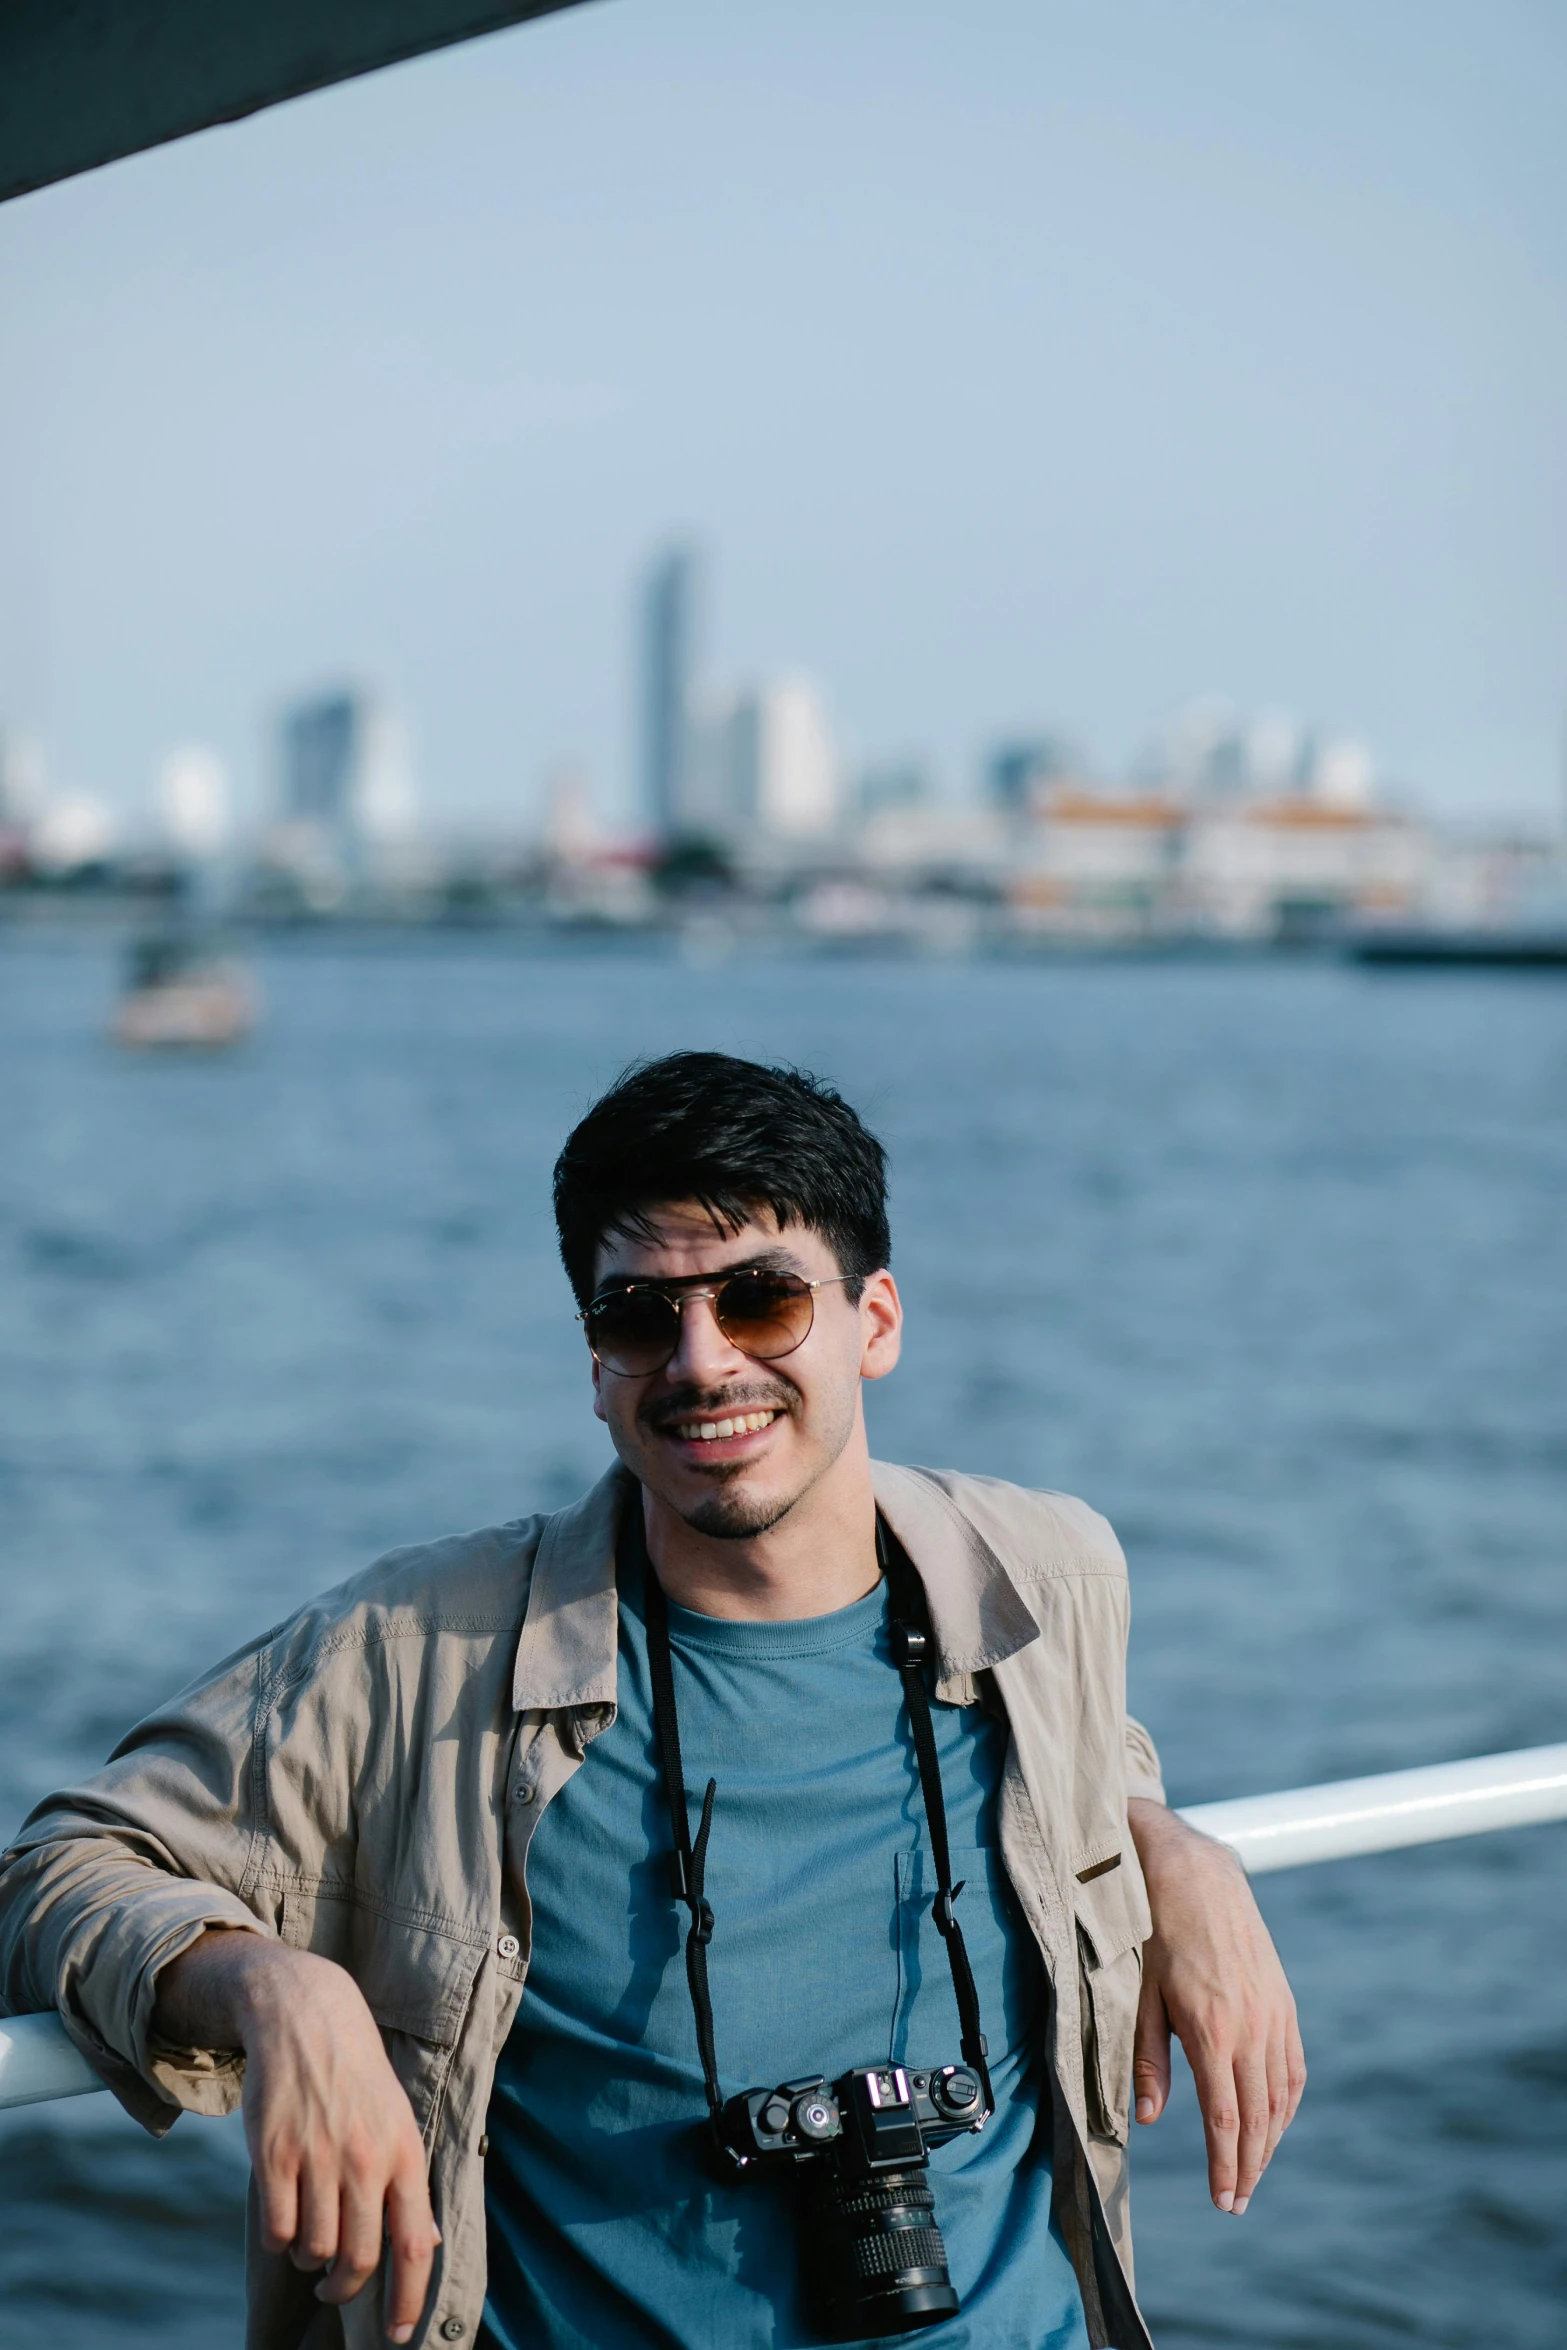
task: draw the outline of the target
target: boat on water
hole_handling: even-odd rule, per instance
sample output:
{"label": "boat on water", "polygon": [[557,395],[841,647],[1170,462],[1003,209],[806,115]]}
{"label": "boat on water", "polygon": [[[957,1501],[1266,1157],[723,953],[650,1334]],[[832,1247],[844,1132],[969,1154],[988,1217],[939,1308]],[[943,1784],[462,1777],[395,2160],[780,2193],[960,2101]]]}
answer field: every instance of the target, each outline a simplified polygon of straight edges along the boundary
{"label": "boat on water", "polygon": [[1350,952],[1359,963],[1377,966],[1435,966],[1476,968],[1557,969],[1567,974],[1567,924],[1544,929],[1456,930],[1407,928],[1363,934],[1351,943]]}
{"label": "boat on water", "polygon": [[127,981],[113,1016],[113,1035],[120,1045],[131,1050],[221,1050],[240,1043],[253,1031],[257,1013],[255,991],[246,973],[234,962],[204,950],[193,940],[163,935],[138,941],[133,949]]}

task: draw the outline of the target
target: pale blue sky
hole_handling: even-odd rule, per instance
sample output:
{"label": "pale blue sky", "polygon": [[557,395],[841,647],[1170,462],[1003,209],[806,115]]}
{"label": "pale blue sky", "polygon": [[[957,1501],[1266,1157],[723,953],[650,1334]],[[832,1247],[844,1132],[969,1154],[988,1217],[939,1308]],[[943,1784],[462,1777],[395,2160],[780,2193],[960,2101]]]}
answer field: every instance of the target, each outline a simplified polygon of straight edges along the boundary
{"label": "pale blue sky", "polygon": [[712,552],[712,662],[723,674],[802,665],[825,681],[844,734],[867,755],[926,751],[956,789],[998,731],[1063,724],[1113,769],[1180,701],[1212,689],[1367,735],[1389,771],[1438,810],[1546,815],[1559,805],[1567,648],[1567,18],[1555,0],[960,0],[601,0],[599,4],[360,82],[0,208],[0,713],[44,733],[57,780],[136,806],[164,745],[207,738],[260,790],[269,713],[290,690],[356,668],[384,679],[416,717],[425,802],[441,818],[525,817],[553,758],[582,755],[611,803],[628,788],[631,587],[652,546],[679,529]]}

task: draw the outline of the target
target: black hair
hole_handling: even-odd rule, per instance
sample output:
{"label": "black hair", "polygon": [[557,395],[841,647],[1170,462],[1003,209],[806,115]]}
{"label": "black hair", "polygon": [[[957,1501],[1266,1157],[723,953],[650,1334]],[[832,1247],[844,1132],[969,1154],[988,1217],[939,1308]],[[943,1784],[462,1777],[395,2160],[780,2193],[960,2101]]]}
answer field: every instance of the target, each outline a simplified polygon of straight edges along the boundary
{"label": "black hair", "polygon": [[686,1051],[631,1064],[571,1132],[554,1169],[554,1204],[562,1261],[580,1306],[591,1298],[596,1253],[610,1233],[649,1236],[654,1209],[678,1202],[697,1202],[720,1229],[734,1234],[762,1207],[770,1210],[780,1227],[795,1223],[826,1241],[856,1298],[861,1280],[890,1262],[885,1151],[840,1093],[806,1072],[711,1052]]}

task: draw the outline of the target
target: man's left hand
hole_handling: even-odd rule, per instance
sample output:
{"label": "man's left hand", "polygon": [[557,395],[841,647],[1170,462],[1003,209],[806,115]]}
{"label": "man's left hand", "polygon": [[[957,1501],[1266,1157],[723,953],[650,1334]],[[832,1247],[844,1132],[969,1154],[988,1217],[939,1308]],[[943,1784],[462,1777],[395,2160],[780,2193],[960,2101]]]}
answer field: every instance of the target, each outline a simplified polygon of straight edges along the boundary
{"label": "man's left hand", "polygon": [[1240,2217],[1300,2101],[1307,2075],[1294,1998],[1239,1861],[1227,1847],[1203,1835],[1159,1803],[1133,1798],[1127,1809],[1149,1892],[1154,1929],[1146,1947],[1133,2070],[1137,2120],[1150,2125],[1163,2113],[1171,2086],[1171,2031],[1179,2038],[1192,2069],[1206,2134],[1211,2195],[1218,2208]]}

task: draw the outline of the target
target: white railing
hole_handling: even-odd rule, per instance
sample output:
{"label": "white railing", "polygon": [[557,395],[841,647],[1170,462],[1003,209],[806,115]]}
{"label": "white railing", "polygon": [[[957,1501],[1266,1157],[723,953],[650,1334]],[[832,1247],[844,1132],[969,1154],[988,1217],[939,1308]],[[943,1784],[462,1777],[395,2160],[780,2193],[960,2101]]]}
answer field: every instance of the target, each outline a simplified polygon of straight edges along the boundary
{"label": "white railing", "polygon": [[[1249,1874],[1443,1840],[1514,1826],[1567,1819],[1567,1743],[1254,1797],[1187,1807],[1180,1816],[1235,1850]],[[102,2085],[53,2013],[0,2019],[0,2110],[97,2091]]]}
{"label": "white railing", "polygon": [[1567,1819],[1567,1743],[1187,1808],[1181,1815],[1200,1830],[1233,1847],[1249,1875],[1443,1840],[1514,1826]]}

